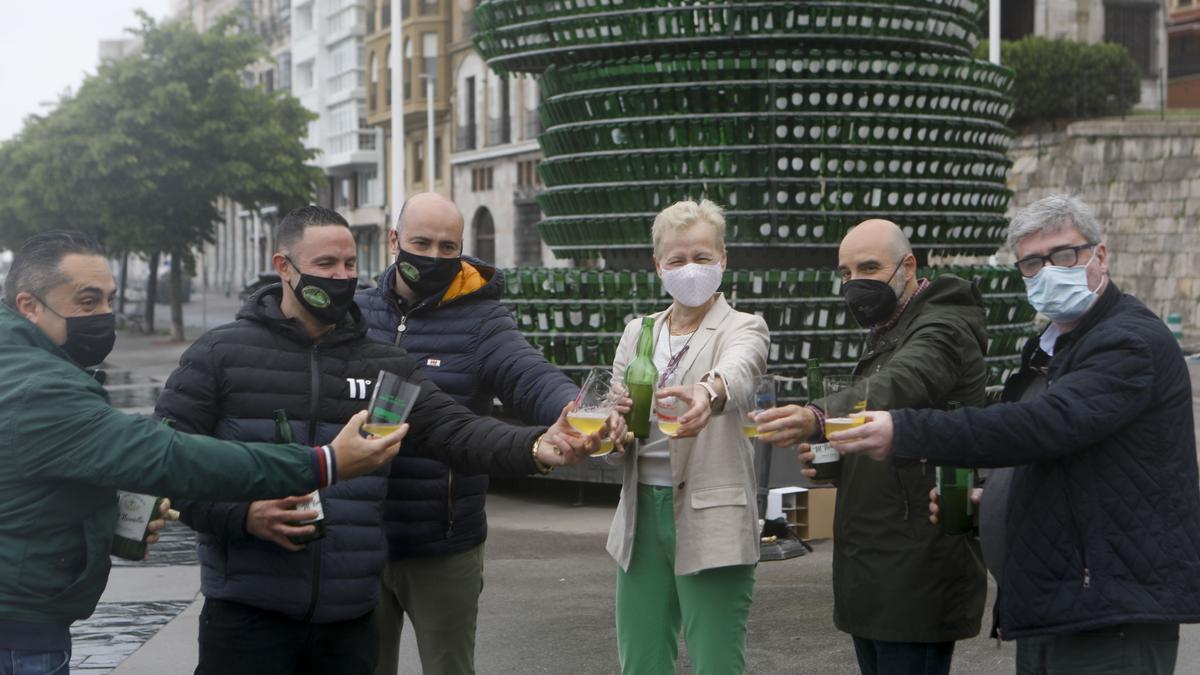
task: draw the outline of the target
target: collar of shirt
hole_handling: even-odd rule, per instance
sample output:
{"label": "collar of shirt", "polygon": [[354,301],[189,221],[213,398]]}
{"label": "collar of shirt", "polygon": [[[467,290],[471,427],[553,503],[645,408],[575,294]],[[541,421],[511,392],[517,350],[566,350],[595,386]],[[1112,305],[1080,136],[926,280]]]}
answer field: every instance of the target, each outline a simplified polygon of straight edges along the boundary
{"label": "collar of shirt", "polygon": [[899,305],[888,320],[871,328],[870,335],[872,338],[876,338],[894,327],[907,308],[931,283],[928,279],[923,278],[919,280],[917,290],[906,300]]}
{"label": "collar of shirt", "polygon": [[1051,323],[1048,327],[1042,334],[1039,339],[1039,345],[1042,351],[1049,356],[1053,356],[1056,343],[1061,334],[1056,324]]}

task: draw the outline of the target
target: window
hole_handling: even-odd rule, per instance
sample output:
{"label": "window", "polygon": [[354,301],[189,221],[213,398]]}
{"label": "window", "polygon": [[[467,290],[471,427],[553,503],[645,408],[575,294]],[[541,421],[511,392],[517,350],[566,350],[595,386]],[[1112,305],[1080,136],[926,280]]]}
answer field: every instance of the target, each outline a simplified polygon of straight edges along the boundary
{"label": "window", "polygon": [[412,44],[410,39],[406,39],[404,43],[404,49],[403,56],[404,60],[402,78],[403,76],[403,94],[406,101],[411,100],[412,94],[412,69],[413,49]]}
{"label": "window", "polygon": [[[367,34],[373,34],[376,30],[377,0],[369,0],[367,4],[366,17],[366,30]],[[385,2],[390,3],[390,0],[382,0]]]}
{"label": "window", "polygon": [[490,263],[495,261],[495,233],[494,222],[489,210],[485,207],[481,207],[474,216],[473,223],[474,242],[472,250],[472,254],[479,259]]}
{"label": "window", "polygon": [[1192,32],[1182,32],[1169,36],[1169,76],[1173,78],[1191,75],[1200,74],[1200,33]]}
{"label": "window", "polygon": [[433,163],[434,173],[435,180],[440,180],[442,172],[441,166],[442,148],[442,137],[436,136],[434,142],[434,150],[431,159]]}
{"label": "window", "polygon": [[472,192],[488,191],[492,189],[493,169],[490,167],[484,167],[472,169]]}
{"label": "window", "polygon": [[277,65],[278,73],[278,88],[286,91],[290,91],[292,86],[292,65],[290,52],[283,52],[278,58]]}
{"label": "window", "polygon": [[[422,74],[430,81],[434,82],[434,95],[436,98],[436,92],[437,80],[436,76],[437,68],[438,46],[437,34],[432,32],[422,33]],[[422,91],[426,91],[427,83],[422,81]]]}
{"label": "window", "polygon": [[273,69],[265,70],[261,75],[262,85],[266,92],[273,92],[275,88],[275,73]]}
{"label": "window", "polygon": [[416,141],[413,144],[413,150],[414,160],[412,165],[413,169],[410,179],[414,185],[418,184],[423,181],[425,176],[424,169],[424,146],[422,142]]}
{"label": "window", "polygon": [[392,97],[392,62],[391,45],[389,44],[386,51],[385,62],[385,94],[386,100],[384,105],[390,109]]}
{"label": "window", "polygon": [[420,13],[423,15],[430,15],[438,13],[438,0],[419,0],[418,8]]}
{"label": "window", "polygon": [[360,206],[378,206],[382,205],[382,201],[381,183],[375,170],[369,170],[356,174],[358,202]]}
{"label": "window", "polygon": [[506,77],[499,80],[499,112],[500,116],[499,131],[497,142],[502,144],[511,142],[511,117],[510,82]]}
{"label": "window", "polygon": [[313,12],[315,3],[309,2],[297,8],[296,19],[296,25],[297,33],[306,33],[312,31],[314,23],[314,17]]}
{"label": "window", "polygon": [[385,29],[391,27],[391,4],[390,0],[382,0],[381,5],[381,27]]}
{"label": "window", "polygon": [[516,202],[515,239],[515,265],[520,266],[540,267],[543,263],[542,257],[541,240],[537,228],[537,224],[543,216],[536,200],[524,200]]}
{"label": "window", "polygon": [[463,87],[465,111],[465,122],[459,133],[459,150],[472,150],[476,148],[476,78],[472,76],[465,78]]}
{"label": "window", "polygon": [[334,201],[334,209],[341,210],[349,209],[354,207],[351,191],[352,181],[348,178],[335,177],[331,179],[333,183],[332,185]]}
{"label": "window", "polygon": [[1155,5],[1130,5],[1109,3],[1105,5],[1105,41],[1125,45],[1144,76],[1151,76],[1153,67],[1153,28],[1155,15],[1158,10]]}
{"label": "window", "polygon": [[377,96],[378,82],[378,65],[376,55],[373,51],[369,57],[368,73],[369,83],[368,91],[369,89],[368,105],[370,113],[375,113],[378,106]]}
{"label": "window", "polygon": [[531,160],[518,162],[518,187],[532,187],[540,185],[537,169],[540,162],[536,160]]}
{"label": "window", "polygon": [[314,65],[312,60],[297,65],[297,82],[298,90],[302,92],[311,90],[314,86]]}
{"label": "window", "polygon": [[378,266],[380,255],[380,228],[376,225],[366,225],[364,226],[353,226],[352,231],[356,241],[357,271],[359,279],[371,279],[377,276],[381,271]]}

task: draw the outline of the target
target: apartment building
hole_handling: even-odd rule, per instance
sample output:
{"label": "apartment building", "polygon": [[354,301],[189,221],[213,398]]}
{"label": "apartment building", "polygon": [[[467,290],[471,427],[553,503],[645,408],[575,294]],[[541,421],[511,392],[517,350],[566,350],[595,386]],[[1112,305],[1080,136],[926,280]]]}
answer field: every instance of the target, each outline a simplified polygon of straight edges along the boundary
{"label": "apartment building", "polygon": [[1200,108],[1200,0],[1168,0],[1168,21],[1167,25],[1168,55],[1168,102],[1170,107]]}
{"label": "apartment building", "polygon": [[[1110,42],[1125,45],[1142,73],[1140,103],[1135,107],[1154,109],[1162,104],[1165,91],[1167,60],[1167,40],[1162,3],[1158,0],[1004,0],[1001,4],[1001,37],[1005,40],[1016,40],[1031,34],[1053,39],[1062,38],[1086,42]],[[1196,2],[1196,0],[1167,0],[1171,2]],[[987,32],[985,15],[983,33]]]}

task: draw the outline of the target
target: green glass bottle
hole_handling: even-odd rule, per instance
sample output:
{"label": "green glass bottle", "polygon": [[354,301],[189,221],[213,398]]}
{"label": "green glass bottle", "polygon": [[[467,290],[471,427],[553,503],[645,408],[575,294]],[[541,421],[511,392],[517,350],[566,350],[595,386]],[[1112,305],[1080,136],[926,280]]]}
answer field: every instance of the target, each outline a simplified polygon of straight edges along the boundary
{"label": "green glass bottle", "polygon": [[[319,491],[313,491],[309,496],[308,502],[299,504],[295,509],[316,511],[317,515],[313,520],[288,522],[293,527],[308,525],[314,526],[314,531],[306,535],[289,536],[289,540],[296,545],[303,545],[323,538],[326,534],[323,510],[320,498]],[[276,409],[273,413],[275,428],[275,441],[282,444],[293,443],[294,437],[286,413],[285,409]]]}
{"label": "green glass bottle", "polygon": [[[970,500],[970,494],[974,484],[974,474],[972,469],[947,466],[938,466],[936,470],[936,485],[938,497],[938,519],[943,533],[950,535],[958,535],[970,533],[973,528],[974,506]],[[961,407],[957,400],[948,403],[948,410],[955,410]]]}
{"label": "green glass bottle", "polygon": [[628,365],[625,374],[625,383],[634,405],[626,418],[629,429],[640,439],[647,439],[650,433],[654,391],[659,374],[653,362],[654,318],[647,316],[642,319],[642,325],[637,344],[636,358]]}
{"label": "green glass bottle", "polygon": [[[812,480],[818,482],[832,482],[840,478],[841,462],[841,456],[828,442],[811,444],[811,451],[816,455],[809,466],[817,471]],[[810,404],[819,405],[818,401],[824,398],[824,387],[820,361],[814,357],[807,361],[806,370],[807,386]]]}
{"label": "green glass bottle", "polygon": [[[117,490],[118,518],[110,551],[112,555],[125,559],[139,561],[145,559],[147,552],[146,538],[149,536],[148,525],[159,513],[164,498]],[[174,421],[168,418],[163,418],[160,423],[169,428],[174,428]]]}

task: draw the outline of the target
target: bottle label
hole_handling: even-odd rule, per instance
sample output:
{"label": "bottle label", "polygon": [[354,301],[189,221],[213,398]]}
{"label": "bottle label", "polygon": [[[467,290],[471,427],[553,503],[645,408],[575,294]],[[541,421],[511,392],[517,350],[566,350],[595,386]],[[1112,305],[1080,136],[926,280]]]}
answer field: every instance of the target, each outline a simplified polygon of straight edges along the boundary
{"label": "bottle label", "polygon": [[145,535],[146,528],[153,515],[153,509],[157,498],[153,496],[122,491],[118,491],[118,502],[119,510],[117,524],[115,530],[115,535],[132,541],[141,542]]}
{"label": "bottle label", "polygon": [[310,494],[308,502],[303,502],[297,505],[297,510],[304,511],[315,511],[318,515],[313,519],[299,522],[298,525],[306,525],[316,523],[324,519],[324,515],[319,493],[315,491]]}
{"label": "bottle label", "polygon": [[812,444],[810,450],[815,454],[812,464],[825,464],[840,461],[840,454],[830,443]]}

